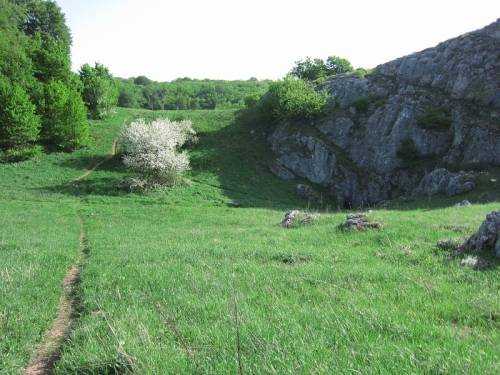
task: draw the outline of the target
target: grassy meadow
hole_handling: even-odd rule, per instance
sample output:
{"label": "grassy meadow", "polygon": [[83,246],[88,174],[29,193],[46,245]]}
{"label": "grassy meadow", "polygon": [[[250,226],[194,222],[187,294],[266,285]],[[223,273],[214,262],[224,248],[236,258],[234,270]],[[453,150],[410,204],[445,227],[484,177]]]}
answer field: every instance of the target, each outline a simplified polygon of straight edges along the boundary
{"label": "grassy meadow", "polygon": [[[93,141],[91,147],[70,154],[53,152],[22,163],[0,165],[0,374],[21,374],[55,317],[65,272],[79,259],[79,222],[83,222],[88,251],[78,286],[78,317],[54,370],[55,374],[490,374],[500,373],[500,270],[496,264],[483,271],[468,269],[435,248],[437,239],[462,239],[473,233],[488,212],[499,208],[500,192],[485,174],[477,191],[469,196],[396,201],[383,208],[373,208],[370,216],[385,223],[382,230],[346,233],[336,228],[346,217],[331,204],[316,208],[322,215],[316,224],[288,230],[279,226],[286,210],[309,206],[295,195],[295,184],[275,178],[266,167],[271,156],[262,129],[239,121],[236,110],[204,110],[161,112],[121,109],[110,119],[92,122]],[[170,190],[145,194],[129,193],[122,181],[127,175],[117,154],[83,179],[78,180],[90,166],[107,157],[122,126],[137,117],[154,118],[167,116],[173,120],[191,119],[201,141],[189,150],[192,170],[187,175],[189,182]],[[466,198],[475,204],[458,208],[453,205]]]}

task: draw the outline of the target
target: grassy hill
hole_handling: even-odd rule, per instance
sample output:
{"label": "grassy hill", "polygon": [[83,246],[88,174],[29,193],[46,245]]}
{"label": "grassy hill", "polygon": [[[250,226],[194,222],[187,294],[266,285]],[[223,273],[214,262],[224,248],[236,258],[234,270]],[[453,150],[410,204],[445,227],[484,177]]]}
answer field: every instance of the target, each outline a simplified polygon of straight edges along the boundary
{"label": "grassy hill", "polygon": [[[460,266],[460,259],[451,260],[434,248],[438,239],[467,237],[500,202],[499,188],[486,177],[472,196],[394,202],[383,209],[375,209],[370,215],[384,223],[384,230],[355,233],[337,230],[345,215],[326,206],[319,208],[321,219],[314,225],[288,230],[279,225],[286,210],[308,206],[295,195],[295,184],[279,180],[270,173],[267,166],[270,156],[262,129],[239,122],[235,110],[154,112],[122,109],[110,120],[93,122],[93,146],[72,154],[52,153],[24,163],[0,165],[0,374],[16,374],[27,365],[56,315],[64,276],[74,262],[80,262],[82,270],[76,290],[74,326],[54,370],[56,374],[138,374],[195,373],[205,374],[390,373],[460,373],[489,374],[498,373],[500,337],[500,271],[495,264],[483,272]],[[109,157],[114,140],[122,126],[136,117],[166,117],[176,120],[189,117],[200,135],[200,143],[191,149],[190,183],[167,191],[144,194],[128,193],[121,181],[126,175],[118,156]],[[466,197],[477,203],[486,190],[490,200],[457,209],[454,204]],[[87,170],[101,160],[107,160],[94,171]]]}

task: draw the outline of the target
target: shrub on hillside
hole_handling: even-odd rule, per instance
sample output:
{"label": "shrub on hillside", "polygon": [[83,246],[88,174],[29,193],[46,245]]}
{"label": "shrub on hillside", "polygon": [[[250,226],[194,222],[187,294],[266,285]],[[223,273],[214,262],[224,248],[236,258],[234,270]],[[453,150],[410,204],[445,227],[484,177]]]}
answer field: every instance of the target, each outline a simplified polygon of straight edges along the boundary
{"label": "shrub on hillside", "polygon": [[44,139],[48,140],[59,148],[66,150],[73,150],[87,145],[89,140],[89,125],[87,119],[87,112],[85,106],[80,97],[80,93],[76,90],[59,81],[53,81],[46,85],[45,96],[45,113],[42,130]]}
{"label": "shrub on hillside", "polygon": [[327,101],[327,96],[326,92],[319,92],[310,84],[303,80],[289,77],[285,79],[271,84],[268,93],[264,95],[259,104],[259,109],[263,115],[274,120],[310,120],[322,114]]}
{"label": "shrub on hillside", "polygon": [[196,138],[196,134],[190,121],[171,121],[167,119],[158,119],[148,124],[143,120],[138,120],[132,123],[121,132],[121,144],[124,152],[123,161],[126,167],[136,175],[132,182],[132,188],[141,189],[148,189],[175,185],[180,179],[183,173],[189,169],[189,159],[186,151],[180,151],[181,147]]}
{"label": "shrub on hillside", "polygon": [[8,80],[0,78],[0,148],[5,150],[18,149],[29,149],[38,139],[40,128],[40,119],[36,113],[36,109],[25,90],[18,85],[11,84]]}
{"label": "shrub on hillside", "polygon": [[428,130],[432,130],[443,131],[449,130],[452,124],[452,118],[451,111],[447,109],[443,108],[430,110],[421,116],[417,120],[417,124],[420,128]]}
{"label": "shrub on hillside", "polygon": [[370,109],[374,109],[379,107],[385,105],[386,101],[386,99],[385,98],[374,95],[365,95],[367,96],[362,96],[358,98],[352,103],[356,110],[363,113],[369,111]]}

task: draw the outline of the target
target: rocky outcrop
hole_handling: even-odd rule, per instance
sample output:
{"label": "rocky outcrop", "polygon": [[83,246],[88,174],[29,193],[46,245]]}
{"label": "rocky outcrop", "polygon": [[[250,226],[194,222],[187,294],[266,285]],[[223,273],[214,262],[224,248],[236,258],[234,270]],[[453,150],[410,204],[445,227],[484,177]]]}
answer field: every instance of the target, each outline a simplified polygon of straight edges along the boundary
{"label": "rocky outcrop", "polygon": [[463,248],[468,251],[472,251],[478,253],[486,251],[499,258],[500,258],[500,211],[494,211],[487,215],[477,232],[464,243]]}
{"label": "rocky outcrop", "polygon": [[474,182],[463,173],[452,172],[479,167],[500,165],[500,20],[482,29],[445,42],[435,47],[378,66],[374,71],[363,78],[350,74],[337,76],[325,82],[321,87],[330,93],[328,114],[310,124],[283,123],[276,128],[269,139],[276,156],[276,171],[288,179],[299,176],[312,182],[329,188],[343,207],[357,207],[413,193],[435,194],[440,193],[451,195],[460,194],[473,188]]}
{"label": "rocky outcrop", "polygon": [[449,196],[453,196],[469,192],[475,188],[474,175],[471,173],[467,173],[462,171],[458,173],[453,173],[444,168],[438,168],[423,177],[419,185],[414,192],[418,194],[433,195],[441,193]]}

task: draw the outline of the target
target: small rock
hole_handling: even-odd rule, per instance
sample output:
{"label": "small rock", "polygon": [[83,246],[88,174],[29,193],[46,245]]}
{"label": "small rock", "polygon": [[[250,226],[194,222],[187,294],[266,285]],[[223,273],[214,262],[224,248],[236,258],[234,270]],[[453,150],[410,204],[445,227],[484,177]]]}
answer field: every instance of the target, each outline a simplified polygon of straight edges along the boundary
{"label": "small rock", "polygon": [[346,222],[340,225],[340,228],[346,230],[352,229],[358,231],[364,231],[368,229],[381,229],[383,225],[379,222],[376,222],[369,219],[366,215],[362,214],[348,214],[346,218]]}
{"label": "small rock", "polygon": [[282,221],[282,226],[287,228],[291,227],[294,222],[296,217],[299,213],[299,211],[298,210],[294,210],[287,213],[286,213],[284,218]]}
{"label": "small rock", "polygon": [[286,228],[297,227],[302,225],[306,225],[311,224],[318,220],[320,216],[319,214],[313,213],[302,212],[297,210],[293,210],[288,212],[287,212],[282,222],[282,226]]}
{"label": "small rock", "polygon": [[436,247],[441,250],[448,251],[452,251],[456,250],[460,247],[461,243],[457,240],[452,240],[449,239],[445,240],[440,240],[436,243]]}
{"label": "small rock", "polygon": [[489,263],[488,261],[476,256],[469,256],[461,260],[461,265],[464,266],[474,269],[478,269],[480,270],[484,269],[488,267]]}
{"label": "small rock", "polygon": [[470,206],[471,204],[468,200],[464,200],[460,202],[455,205],[455,207],[461,207]]}

